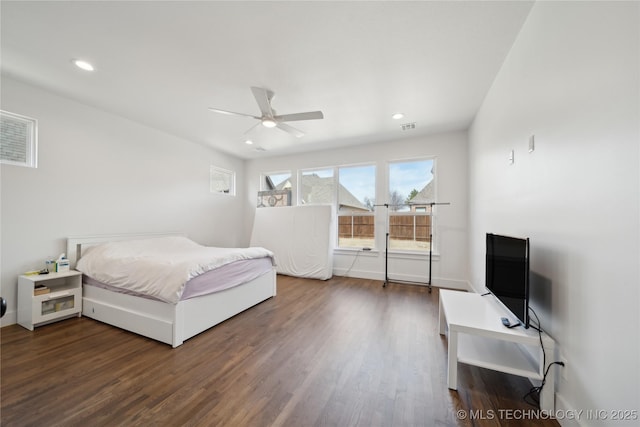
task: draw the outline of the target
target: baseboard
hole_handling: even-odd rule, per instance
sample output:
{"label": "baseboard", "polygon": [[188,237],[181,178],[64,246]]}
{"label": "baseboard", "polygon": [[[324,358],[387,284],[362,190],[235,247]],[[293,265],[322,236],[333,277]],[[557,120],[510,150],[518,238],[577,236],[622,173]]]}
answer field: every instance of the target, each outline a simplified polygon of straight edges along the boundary
{"label": "baseboard", "polygon": [[562,427],[580,427],[584,426],[583,421],[587,419],[586,411],[581,411],[574,409],[562,395],[556,392],[555,394],[556,412],[556,419]]}
{"label": "baseboard", "polygon": [[[334,268],[333,273],[334,275],[344,277],[350,277],[374,280],[384,281],[384,273],[364,270],[349,270],[341,268]],[[468,291],[470,289],[468,281],[464,280],[435,277],[432,280],[432,286],[452,289],[456,289]],[[392,282],[395,280],[405,282],[411,282],[419,285],[428,286],[427,281],[429,280],[423,276],[400,274],[389,274],[389,281]]]}
{"label": "baseboard", "polygon": [[5,314],[5,316],[0,319],[0,327],[3,327],[18,323],[17,322],[17,312],[15,311],[10,311],[8,310]]}

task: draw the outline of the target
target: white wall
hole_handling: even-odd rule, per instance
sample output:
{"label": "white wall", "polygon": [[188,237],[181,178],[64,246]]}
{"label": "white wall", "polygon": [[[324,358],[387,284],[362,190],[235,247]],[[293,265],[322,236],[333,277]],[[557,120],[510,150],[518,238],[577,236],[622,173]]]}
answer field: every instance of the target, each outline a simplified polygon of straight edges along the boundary
{"label": "white wall", "polygon": [[[220,246],[238,246],[241,242],[240,228],[243,220],[237,213],[244,210],[244,162],[212,150],[5,77],[2,77],[2,109],[39,119],[39,155],[37,169],[6,165],[1,166],[1,295],[8,300],[8,313],[2,320],[3,325],[15,322],[17,276],[26,271],[43,268],[46,256],[56,256],[66,250],[66,236],[120,233],[182,231],[199,243]],[[237,171],[238,197],[209,193],[209,169],[211,164]]]}
{"label": "white wall", "polygon": [[[251,232],[261,173],[289,170],[295,174],[301,169],[372,163],[377,164],[376,195],[378,204],[387,203],[387,165],[389,161],[428,157],[435,157],[437,170],[436,193],[437,201],[450,202],[450,206],[437,207],[437,219],[435,237],[438,241],[438,255],[434,257],[432,284],[439,286],[467,289],[467,140],[465,132],[458,132],[399,140],[362,146],[328,150],[248,161],[246,167],[247,202],[248,206],[245,230]],[[334,274],[343,276],[353,263],[348,276],[384,280],[384,255],[386,220],[386,208],[377,208],[376,223],[376,250],[369,252],[360,252],[354,264],[355,251],[342,250],[334,251]],[[389,257],[389,278],[425,282],[428,274],[428,261],[425,255],[418,257]]]}
{"label": "white wall", "polygon": [[[639,122],[639,4],[635,2],[536,2],[469,132],[470,283],[479,291],[484,285],[484,232],[496,232],[531,238],[531,262],[534,303],[544,327],[557,341],[567,362],[565,378],[561,378],[557,391],[557,404],[559,409],[640,410],[639,310],[640,306]],[[579,423],[585,425],[614,425],[612,419],[598,422],[583,416]],[[528,154],[527,141],[533,133],[536,141],[535,151]],[[509,166],[507,159],[510,149],[515,150],[515,163]]]}

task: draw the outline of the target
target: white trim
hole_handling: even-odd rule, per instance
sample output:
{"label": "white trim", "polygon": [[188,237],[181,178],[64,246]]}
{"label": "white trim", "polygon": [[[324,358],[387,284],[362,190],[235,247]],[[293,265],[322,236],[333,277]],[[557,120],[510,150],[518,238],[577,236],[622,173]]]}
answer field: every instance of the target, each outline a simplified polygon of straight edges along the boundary
{"label": "white trim", "polygon": [[[235,171],[230,170],[214,166],[210,166],[210,193],[232,196],[236,196],[236,175]],[[229,186],[228,191],[221,190],[214,187],[214,180],[213,178],[214,174],[222,174],[229,177]]]}
{"label": "white trim", "polygon": [[29,133],[27,136],[28,140],[24,142],[26,146],[25,161],[21,162],[0,158],[0,163],[24,167],[37,168],[38,150],[38,123],[37,119],[9,112],[4,110],[0,110],[0,119],[4,116],[14,120],[26,123],[28,126]]}

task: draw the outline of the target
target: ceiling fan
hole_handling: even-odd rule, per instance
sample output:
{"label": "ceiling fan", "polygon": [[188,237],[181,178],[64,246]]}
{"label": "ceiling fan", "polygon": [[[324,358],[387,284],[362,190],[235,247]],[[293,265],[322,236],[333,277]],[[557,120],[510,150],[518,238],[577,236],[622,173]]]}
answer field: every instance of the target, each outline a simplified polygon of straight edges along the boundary
{"label": "ceiling fan", "polygon": [[251,90],[256,100],[261,112],[261,116],[256,116],[249,114],[240,113],[214,108],[209,108],[211,111],[223,114],[250,117],[259,120],[258,123],[245,132],[245,134],[251,131],[257,126],[261,124],[265,127],[270,128],[276,127],[297,137],[302,137],[305,133],[285,123],[286,122],[306,120],[323,119],[324,117],[322,111],[305,112],[281,115],[277,115],[275,110],[271,106],[271,101],[274,96],[274,92],[263,88],[251,87]]}

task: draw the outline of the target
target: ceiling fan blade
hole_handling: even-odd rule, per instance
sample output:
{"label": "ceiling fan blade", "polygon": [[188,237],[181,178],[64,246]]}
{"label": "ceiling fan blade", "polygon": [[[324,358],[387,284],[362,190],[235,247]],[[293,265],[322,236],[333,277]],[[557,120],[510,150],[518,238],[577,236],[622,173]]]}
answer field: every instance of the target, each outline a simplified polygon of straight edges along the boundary
{"label": "ceiling fan blade", "polygon": [[250,128],[245,132],[244,131],[244,135],[247,135],[248,134],[258,126],[261,125],[261,122],[257,122],[255,125]]}
{"label": "ceiling fan blade", "polygon": [[276,116],[273,118],[279,121],[297,121],[304,120],[323,119],[324,117],[322,111],[315,111],[311,112],[307,112],[290,114]]}
{"label": "ceiling fan blade", "polygon": [[223,110],[212,108],[207,108],[211,111],[218,113],[229,115],[241,116],[245,117],[249,117],[260,120],[260,117],[258,117],[248,114],[234,112]]}
{"label": "ceiling fan blade", "polygon": [[273,96],[273,92],[269,91],[266,89],[255,87],[250,87],[261,111],[263,116],[273,117],[273,112],[270,103],[270,101]]}
{"label": "ceiling fan blade", "polygon": [[305,135],[303,132],[293,127],[283,123],[279,122],[277,124],[277,128],[278,128],[295,136],[299,138]]}

